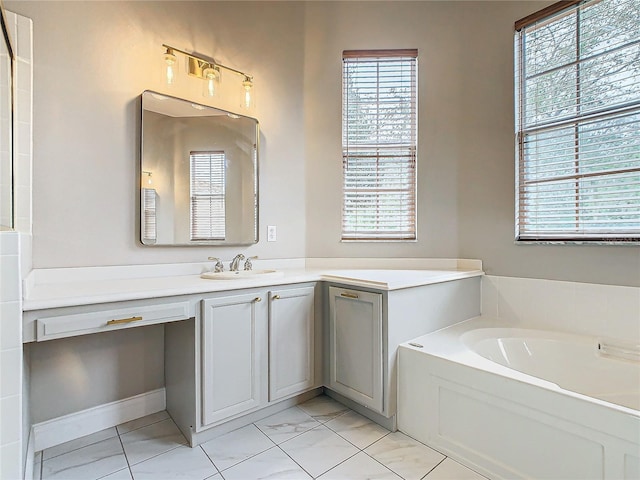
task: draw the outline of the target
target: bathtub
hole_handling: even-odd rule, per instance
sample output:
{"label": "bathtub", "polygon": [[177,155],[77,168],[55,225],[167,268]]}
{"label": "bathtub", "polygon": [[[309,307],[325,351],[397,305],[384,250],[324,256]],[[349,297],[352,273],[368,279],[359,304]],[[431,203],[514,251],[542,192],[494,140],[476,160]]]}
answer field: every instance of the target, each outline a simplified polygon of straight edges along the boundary
{"label": "bathtub", "polygon": [[478,317],[402,344],[399,349],[398,370],[398,427],[401,431],[450,456],[492,479],[511,479],[518,478],[567,480],[576,479],[640,480],[640,365],[634,345],[559,332],[514,328],[487,317]]}

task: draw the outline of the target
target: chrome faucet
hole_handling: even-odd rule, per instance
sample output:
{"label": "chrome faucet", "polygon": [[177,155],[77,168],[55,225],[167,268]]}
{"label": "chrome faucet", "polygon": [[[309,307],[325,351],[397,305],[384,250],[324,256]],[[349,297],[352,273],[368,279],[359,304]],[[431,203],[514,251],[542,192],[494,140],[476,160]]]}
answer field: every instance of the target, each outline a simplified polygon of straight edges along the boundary
{"label": "chrome faucet", "polygon": [[230,264],[230,271],[239,271],[239,262],[244,259],[246,257],[242,254],[237,254],[233,259]]}
{"label": "chrome faucet", "polygon": [[216,263],[214,267],[214,272],[218,273],[224,271],[224,266],[220,259],[216,257],[208,257],[208,260],[213,261],[217,262]]}
{"label": "chrome faucet", "polygon": [[253,256],[247,258],[244,265],[244,269],[245,271],[249,271],[252,270],[252,260],[254,260],[258,258],[257,256]]}

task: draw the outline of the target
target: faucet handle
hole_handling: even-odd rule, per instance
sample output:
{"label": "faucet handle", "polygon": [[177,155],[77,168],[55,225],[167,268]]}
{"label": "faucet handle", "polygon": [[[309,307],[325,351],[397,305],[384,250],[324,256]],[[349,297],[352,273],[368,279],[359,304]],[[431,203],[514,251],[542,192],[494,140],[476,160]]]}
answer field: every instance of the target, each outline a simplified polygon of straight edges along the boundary
{"label": "faucet handle", "polygon": [[213,261],[217,262],[216,263],[214,267],[214,272],[218,273],[224,271],[224,266],[220,259],[216,257],[208,257],[208,260]]}
{"label": "faucet handle", "polygon": [[244,270],[247,271],[253,270],[252,269],[252,263],[251,261],[256,259],[259,257],[257,256],[253,256],[246,258],[246,260],[244,266]]}

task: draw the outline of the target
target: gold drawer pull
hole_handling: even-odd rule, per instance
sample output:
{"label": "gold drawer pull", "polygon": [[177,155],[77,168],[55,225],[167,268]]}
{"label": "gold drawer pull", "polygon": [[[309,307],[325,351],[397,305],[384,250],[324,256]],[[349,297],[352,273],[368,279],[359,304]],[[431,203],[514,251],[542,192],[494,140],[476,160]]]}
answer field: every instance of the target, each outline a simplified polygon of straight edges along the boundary
{"label": "gold drawer pull", "polygon": [[281,295],[277,295],[277,294],[273,296],[272,299],[275,300],[282,298],[279,296]]}
{"label": "gold drawer pull", "polygon": [[108,326],[112,325],[116,325],[130,323],[143,320],[143,316],[136,316],[128,318],[118,319],[109,320],[107,323]]}
{"label": "gold drawer pull", "polygon": [[256,297],[254,300],[254,302],[261,302],[262,300],[262,298],[260,297]]}
{"label": "gold drawer pull", "polygon": [[360,297],[356,294],[348,293],[341,293],[341,296],[344,297],[353,299],[357,299]]}

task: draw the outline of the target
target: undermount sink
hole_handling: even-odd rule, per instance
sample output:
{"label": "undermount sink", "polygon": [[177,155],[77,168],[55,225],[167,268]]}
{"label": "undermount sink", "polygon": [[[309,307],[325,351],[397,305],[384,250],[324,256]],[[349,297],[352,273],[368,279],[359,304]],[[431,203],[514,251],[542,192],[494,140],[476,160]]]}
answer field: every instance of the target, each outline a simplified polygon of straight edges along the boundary
{"label": "undermount sink", "polygon": [[204,279],[223,280],[232,280],[260,278],[269,277],[280,276],[284,275],[282,271],[264,269],[262,270],[247,270],[235,271],[213,272],[206,272],[200,275]]}

